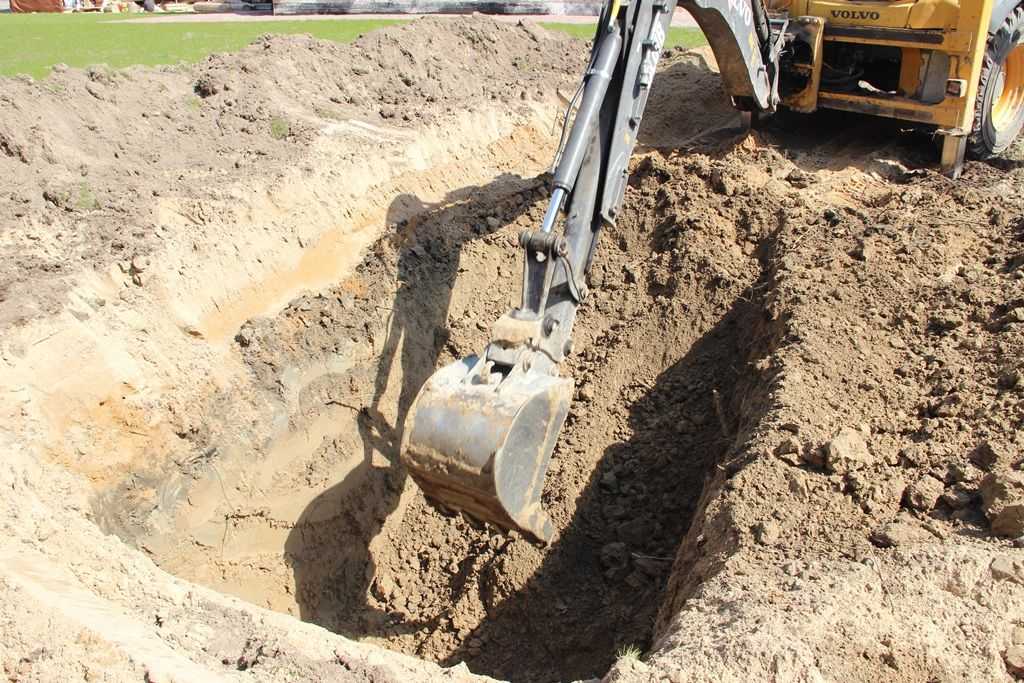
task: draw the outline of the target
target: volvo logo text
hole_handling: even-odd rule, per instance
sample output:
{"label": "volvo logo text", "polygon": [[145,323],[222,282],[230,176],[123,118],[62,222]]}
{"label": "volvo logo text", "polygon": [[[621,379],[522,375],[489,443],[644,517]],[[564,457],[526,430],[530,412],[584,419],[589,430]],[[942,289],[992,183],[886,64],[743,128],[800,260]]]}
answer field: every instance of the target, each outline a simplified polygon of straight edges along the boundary
{"label": "volvo logo text", "polygon": [[855,10],[832,10],[831,15],[835,18],[850,19],[873,20],[880,20],[880,13],[877,11]]}

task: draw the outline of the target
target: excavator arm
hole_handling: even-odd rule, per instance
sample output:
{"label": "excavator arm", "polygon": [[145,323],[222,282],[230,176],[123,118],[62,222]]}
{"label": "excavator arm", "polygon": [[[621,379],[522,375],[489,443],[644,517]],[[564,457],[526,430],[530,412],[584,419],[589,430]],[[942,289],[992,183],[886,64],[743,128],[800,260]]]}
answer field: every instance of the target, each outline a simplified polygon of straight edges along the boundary
{"label": "excavator arm", "polygon": [[[443,367],[426,381],[411,409],[401,449],[403,463],[429,499],[505,528],[517,529],[548,543],[555,530],[541,503],[543,483],[557,436],[567,415],[573,391],[573,380],[560,375],[560,363],[571,350],[571,333],[577,310],[587,297],[585,281],[602,228],[616,222],[628,177],[628,165],[676,3],[672,0],[612,0],[602,10],[585,75],[566,116],[572,120],[557,154],[549,207],[538,230],[519,235],[525,263],[520,305],[497,319],[484,352]],[[778,66],[783,36],[768,23],[761,0],[684,0],[680,5],[692,13],[705,33],[717,58],[725,87],[739,108],[755,112],[773,112],[778,102]]]}

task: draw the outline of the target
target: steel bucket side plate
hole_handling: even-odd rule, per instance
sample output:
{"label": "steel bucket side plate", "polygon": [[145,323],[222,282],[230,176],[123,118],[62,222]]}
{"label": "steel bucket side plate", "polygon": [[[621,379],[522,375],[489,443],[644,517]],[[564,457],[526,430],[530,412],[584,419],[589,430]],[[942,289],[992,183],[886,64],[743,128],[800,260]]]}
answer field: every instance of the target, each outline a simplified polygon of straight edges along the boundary
{"label": "steel bucket side plate", "polygon": [[501,527],[519,529],[547,543],[554,537],[554,528],[540,501],[545,475],[557,437],[567,415],[573,390],[573,380],[537,373],[512,374],[497,384],[479,383],[469,377],[478,359],[473,355],[442,368],[428,379],[411,408],[401,450],[403,463],[422,490],[430,498]]}

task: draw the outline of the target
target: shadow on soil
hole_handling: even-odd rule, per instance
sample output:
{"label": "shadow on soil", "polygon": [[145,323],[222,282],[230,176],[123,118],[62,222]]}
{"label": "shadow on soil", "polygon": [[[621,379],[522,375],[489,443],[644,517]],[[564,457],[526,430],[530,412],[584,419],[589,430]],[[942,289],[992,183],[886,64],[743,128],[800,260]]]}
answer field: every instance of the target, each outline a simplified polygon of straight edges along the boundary
{"label": "shadow on soil", "polygon": [[[440,202],[429,204],[410,194],[401,195],[392,202],[387,217],[397,258],[397,288],[391,306],[386,337],[371,380],[373,393],[356,418],[364,452],[361,464],[347,477],[317,497],[300,515],[285,544],[284,553],[292,567],[301,618],[354,638],[366,635],[389,636],[418,630],[429,624],[407,622],[396,627],[392,619],[366,603],[367,591],[375,577],[375,566],[367,545],[379,533],[386,518],[395,510],[407,475],[398,462],[400,442],[407,413],[422,384],[433,371],[447,341],[448,315],[453,283],[460,267],[460,254],[466,242],[483,237],[497,229],[484,223],[469,224],[464,218],[466,204],[486,206],[491,200],[536,187],[539,181],[504,174],[485,187],[466,187],[449,194]],[[396,393],[391,377],[401,377]]]}
{"label": "shadow on soil", "polygon": [[[449,666],[465,660],[472,671],[515,681],[579,680],[604,674],[619,653],[630,645],[646,650],[677,547],[691,523],[706,480],[731,443],[729,419],[717,411],[722,402],[729,404],[737,379],[737,359],[744,357],[744,331],[751,306],[739,301],[690,347],[677,350],[682,355],[661,373],[653,387],[631,402],[628,409],[629,438],[609,444],[578,499],[575,516],[525,587],[499,605],[445,662]],[[573,411],[586,412],[588,405],[577,402]]]}

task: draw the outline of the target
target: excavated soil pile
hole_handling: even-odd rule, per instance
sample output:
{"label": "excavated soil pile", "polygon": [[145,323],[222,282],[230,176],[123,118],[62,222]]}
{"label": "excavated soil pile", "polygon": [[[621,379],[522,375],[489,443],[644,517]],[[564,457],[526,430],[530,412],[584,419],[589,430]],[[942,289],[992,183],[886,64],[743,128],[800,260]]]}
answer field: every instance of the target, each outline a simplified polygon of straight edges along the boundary
{"label": "excavated soil pile", "polygon": [[[0,217],[8,225],[30,225],[45,233],[42,238],[31,231],[4,231],[7,256],[0,278],[5,323],[16,323],[39,312],[52,313],[60,310],[62,286],[50,297],[46,288],[84,263],[100,269],[116,261],[149,254],[167,240],[184,241],[183,230],[197,230],[220,217],[212,214],[239,212],[228,200],[243,192],[259,192],[290,179],[286,172],[301,166],[306,180],[315,181],[318,148],[333,140],[330,171],[349,161],[370,175],[396,151],[385,148],[385,142],[406,141],[431,124],[449,126],[471,141],[473,135],[450,117],[490,105],[514,113],[553,95],[556,87],[570,86],[585,57],[583,46],[535,28],[487,21],[429,19],[366,35],[346,46],[302,36],[265,36],[239,53],[211,56],[194,67],[57,69],[46,80],[5,79],[0,99],[0,162],[5,178]],[[174,225],[163,198],[188,199],[191,204],[172,208],[187,214],[184,226]],[[333,177],[337,195],[362,184],[356,179]],[[421,169],[435,160],[416,159]]]}
{"label": "excavated soil pile", "polygon": [[[567,369],[578,386],[543,492],[560,537],[548,548],[430,506],[399,465],[397,450],[410,402],[435,367],[483,348],[490,323],[515,301],[520,269],[516,234],[541,222],[554,87],[568,87],[583,54],[580,45],[476,18],[391,29],[347,48],[275,39],[198,67],[191,82],[218,127],[217,143],[247,149],[247,134],[263,141],[267,154],[226,172],[234,179],[278,168],[301,202],[241,180],[225,192],[246,205],[217,218],[199,188],[186,232],[133,242],[116,227],[102,257],[69,244],[65,251],[99,267],[132,252],[114,283],[73,286],[68,304],[55,295],[5,341],[4,360],[18,387],[6,415],[26,421],[8,440],[13,459],[1,481],[32,505],[5,500],[5,530],[23,555],[68,574],[58,583],[0,553],[7,608],[0,622],[5,671],[15,681],[66,669],[27,645],[43,627],[15,622],[11,609],[41,609],[60,625],[86,619],[60,601],[72,583],[135,625],[78,637],[67,652],[98,672],[102,642],[152,671],[164,650],[211,675],[399,680],[470,676],[464,669],[439,670],[403,654],[514,681],[607,680],[1001,680],[1024,674],[1024,487],[1021,454],[1024,413],[1024,171],[1020,148],[1003,161],[970,164],[960,182],[932,173],[928,140],[871,119],[844,116],[784,117],[752,135],[740,130],[704,52],[676,52],[663,61],[619,223],[603,232]],[[70,371],[97,357],[119,382],[111,399],[72,381],[40,378],[48,334],[60,341]],[[86,208],[27,201],[28,224],[53,226],[102,224],[104,205]],[[373,164],[369,182],[348,163],[375,150],[405,160],[396,172]],[[474,85],[451,78],[460,64],[452,45],[476,57],[488,78]],[[257,239],[239,237],[234,255],[215,244],[244,234],[237,222],[270,211]],[[12,310],[14,293],[65,279],[20,271],[3,305]],[[447,89],[409,94],[399,84],[431,78],[435,54]],[[296,109],[311,100],[340,112],[303,128]],[[360,644],[218,594],[208,588],[317,624]],[[492,94],[518,110],[511,120],[477,101]],[[317,57],[322,51],[350,71],[339,81]],[[155,171],[137,165],[134,183],[155,189]],[[91,351],[85,340],[110,338],[124,351]],[[186,261],[217,272],[198,288]],[[352,85],[367,68],[382,87],[372,91]],[[4,233],[8,245],[32,244],[31,230]],[[436,132],[461,121],[462,146]],[[296,82],[333,83],[312,99]],[[290,122],[288,137],[274,141],[275,116]],[[53,263],[69,260],[48,236]],[[276,152],[294,136],[294,157]],[[323,144],[341,129],[347,144]]]}

